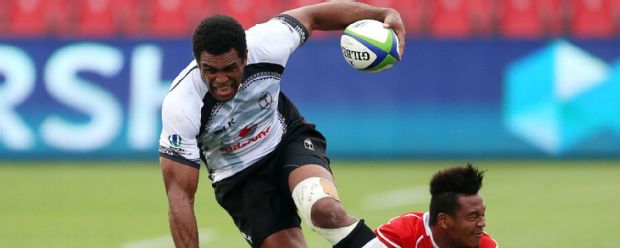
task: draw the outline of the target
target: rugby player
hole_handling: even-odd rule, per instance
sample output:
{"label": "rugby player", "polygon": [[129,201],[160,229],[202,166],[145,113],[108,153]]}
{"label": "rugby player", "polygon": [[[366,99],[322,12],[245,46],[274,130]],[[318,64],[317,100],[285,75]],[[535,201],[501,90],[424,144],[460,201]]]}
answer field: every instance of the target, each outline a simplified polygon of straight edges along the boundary
{"label": "rugby player", "polygon": [[[363,247],[375,237],[373,232],[363,221],[347,213],[340,202],[326,153],[326,140],[313,124],[306,121],[280,88],[280,81],[290,55],[308,39],[314,30],[341,30],[353,22],[364,19],[377,19],[395,31],[399,40],[399,53],[403,54],[405,31],[399,14],[395,9],[377,7],[355,2],[327,2],[290,10],[246,30],[233,18],[222,15],[208,17],[199,24],[193,35],[193,53],[195,58],[173,81],[162,105],[163,128],[159,143],[160,162],[169,206],[169,222],[174,242],[177,247],[198,247],[198,235],[194,207],[194,198],[197,188],[202,160],[214,187],[216,201],[229,213],[233,221],[251,247],[307,247],[300,227],[301,217],[310,228],[336,247]],[[309,76],[320,72],[309,71]]]}
{"label": "rugby player", "polygon": [[381,245],[372,247],[392,248],[498,248],[497,243],[483,230],[486,225],[485,213],[486,207],[479,192],[482,185],[484,171],[479,171],[469,163],[467,166],[450,168],[436,173],[432,178],[430,184],[431,199],[429,212],[410,212],[392,219],[387,223],[378,227],[375,232],[377,237],[369,243]]}

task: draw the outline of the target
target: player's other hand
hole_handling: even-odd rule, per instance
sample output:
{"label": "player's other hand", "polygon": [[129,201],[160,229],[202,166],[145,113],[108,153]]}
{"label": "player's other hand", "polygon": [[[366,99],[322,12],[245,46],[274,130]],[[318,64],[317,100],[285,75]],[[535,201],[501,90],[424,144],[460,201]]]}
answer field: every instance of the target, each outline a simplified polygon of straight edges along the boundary
{"label": "player's other hand", "polygon": [[399,51],[400,59],[402,59],[404,54],[405,43],[406,33],[405,28],[399,13],[395,9],[388,8],[387,13],[384,19],[383,24],[384,22],[384,27],[393,29],[397,36],[399,41]]}

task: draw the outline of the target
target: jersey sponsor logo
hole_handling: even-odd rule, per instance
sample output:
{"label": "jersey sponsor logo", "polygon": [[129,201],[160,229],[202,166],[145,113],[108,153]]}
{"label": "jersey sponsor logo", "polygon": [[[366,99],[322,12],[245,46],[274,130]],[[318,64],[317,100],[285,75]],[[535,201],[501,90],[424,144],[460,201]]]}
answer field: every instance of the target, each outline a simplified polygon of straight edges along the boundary
{"label": "jersey sponsor logo", "polygon": [[249,125],[240,130],[238,137],[244,138],[249,135],[251,135],[255,132],[256,128],[256,125]]}
{"label": "jersey sponsor logo", "polygon": [[260,140],[265,137],[266,137],[270,130],[271,126],[269,126],[260,132],[255,136],[245,141],[236,143],[237,144],[230,146],[222,147],[218,150],[225,152],[233,152],[246,146],[254,143]]}
{"label": "jersey sponsor logo", "polygon": [[272,96],[271,93],[267,92],[263,92],[260,97],[258,102],[259,106],[263,109],[267,109],[270,108],[274,101]]}
{"label": "jersey sponsor logo", "polygon": [[168,140],[173,147],[178,148],[182,145],[182,137],[180,135],[176,134],[173,134],[168,136]]}
{"label": "jersey sponsor logo", "polygon": [[234,120],[234,118],[230,118],[232,119],[230,120],[222,127],[215,131],[215,134],[219,134],[225,131],[231,127],[235,124],[237,123]]}

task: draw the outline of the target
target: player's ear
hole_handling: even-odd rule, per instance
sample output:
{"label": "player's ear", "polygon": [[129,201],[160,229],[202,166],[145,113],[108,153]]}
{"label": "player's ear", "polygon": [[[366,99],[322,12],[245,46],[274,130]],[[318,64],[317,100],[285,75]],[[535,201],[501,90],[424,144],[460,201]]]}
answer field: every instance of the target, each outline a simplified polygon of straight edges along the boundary
{"label": "player's ear", "polygon": [[449,214],[443,213],[439,213],[437,216],[437,225],[442,228],[445,229],[446,229],[449,227],[451,219]]}
{"label": "player's ear", "polygon": [[247,49],[246,49],[242,57],[242,61],[244,65],[247,65],[248,51]]}

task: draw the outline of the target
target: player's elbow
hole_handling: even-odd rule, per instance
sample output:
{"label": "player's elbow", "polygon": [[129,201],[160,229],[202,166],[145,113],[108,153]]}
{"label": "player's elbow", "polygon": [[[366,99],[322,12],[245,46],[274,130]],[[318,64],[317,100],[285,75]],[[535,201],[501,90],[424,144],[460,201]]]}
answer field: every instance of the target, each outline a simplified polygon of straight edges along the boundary
{"label": "player's elbow", "polygon": [[195,199],[194,194],[192,193],[177,189],[173,187],[167,190],[167,196],[169,204],[171,207],[179,205],[184,205],[188,204],[192,206],[193,206]]}

